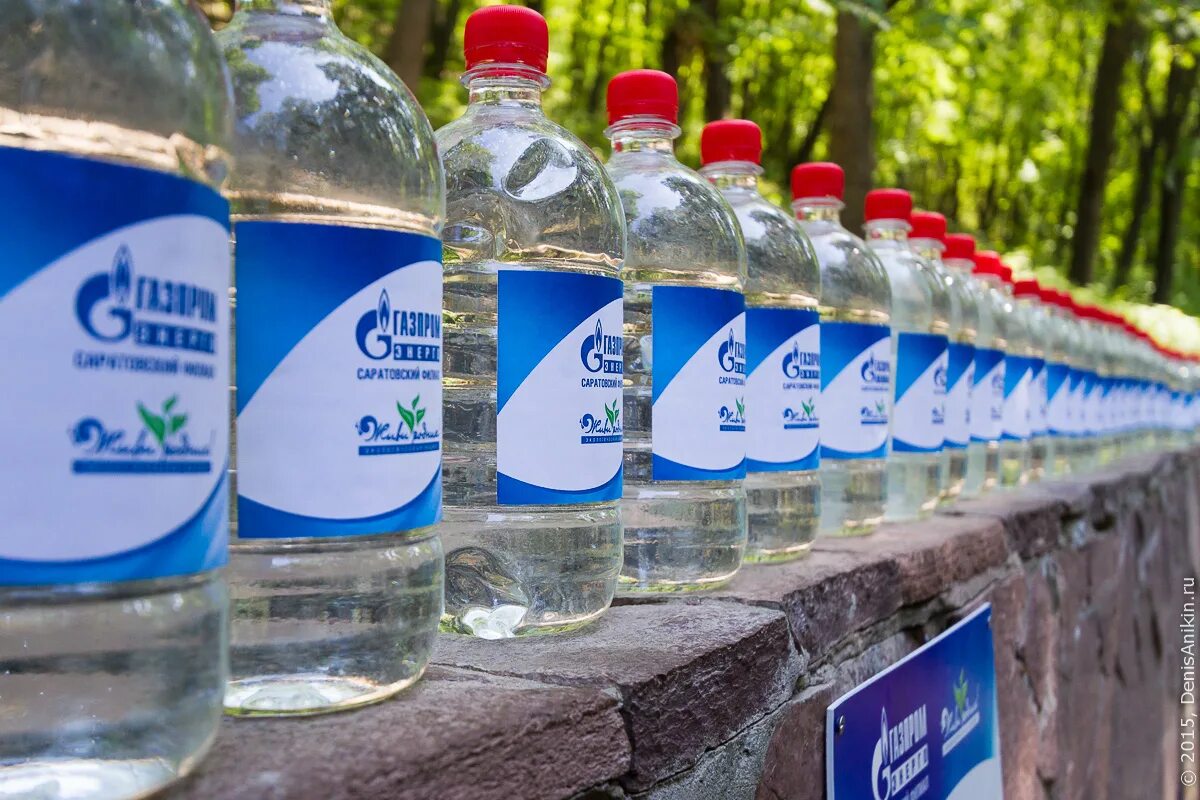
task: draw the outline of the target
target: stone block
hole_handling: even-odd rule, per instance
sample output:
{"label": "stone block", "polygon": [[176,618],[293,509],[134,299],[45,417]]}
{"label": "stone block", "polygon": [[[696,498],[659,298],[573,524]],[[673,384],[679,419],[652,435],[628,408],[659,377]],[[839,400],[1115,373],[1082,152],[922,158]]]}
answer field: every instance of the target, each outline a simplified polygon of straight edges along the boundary
{"label": "stone block", "polygon": [[450,634],[440,637],[434,656],[435,663],[558,685],[609,688],[621,699],[621,710],[633,748],[631,769],[623,779],[625,789],[635,793],[694,765],[705,751],[720,745],[785,702],[792,695],[800,668],[783,615],[772,610],[710,600],[617,606],[594,624],[574,634],[488,642]]}
{"label": "stone block", "polygon": [[198,771],[172,796],[188,800],[273,800],[315,798],[346,800],[429,800],[508,800],[515,797],[556,800],[620,775],[629,767],[630,749],[615,698],[599,689],[551,686],[523,680],[435,667],[418,685],[389,701],[354,711],[309,718],[224,720],[214,750]]}

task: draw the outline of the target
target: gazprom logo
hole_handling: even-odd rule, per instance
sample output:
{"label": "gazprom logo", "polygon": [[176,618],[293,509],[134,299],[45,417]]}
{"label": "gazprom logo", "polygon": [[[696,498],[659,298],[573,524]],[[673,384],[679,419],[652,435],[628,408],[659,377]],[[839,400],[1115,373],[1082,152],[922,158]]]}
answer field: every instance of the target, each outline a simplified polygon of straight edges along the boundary
{"label": "gazprom logo", "polygon": [[948,366],[944,360],[936,368],[933,375],[933,382],[935,391],[943,393],[947,390],[948,380]]}
{"label": "gazprom logo", "polygon": [[387,292],[383,289],[376,304],[376,308],[366,312],[360,317],[356,326],[356,342],[359,349],[364,355],[373,360],[382,360],[434,362],[440,361],[441,320],[440,315],[429,312],[403,310],[394,308]]}
{"label": "gazprom logo", "polygon": [[88,335],[102,343],[119,343],[130,339],[136,345],[207,353],[215,353],[215,331],[217,316],[217,294],[213,290],[184,282],[145,275],[135,276],[132,251],[123,243],[116,251],[110,269],[87,278],[78,289],[75,300],[75,316]]}
{"label": "gazprom logo", "polygon": [[745,374],[745,343],[737,340],[731,327],[727,338],[719,347],[717,357],[721,369],[728,373]]}
{"label": "gazprom logo", "polygon": [[580,350],[580,358],[585,369],[590,373],[623,374],[623,336],[605,335],[600,319],[597,318],[593,333],[583,339]]}
{"label": "gazprom logo", "polygon": [[872,353],[863,363],[860,370],[860,376],[864,382],[870,384],[885,385],[889,383],[890,379],[890,363],[886,360],[876,359]]}
{"label": "gazprom logo", "polygon": [[791,380],[802,379],[820,380],[819,368],[820,362],[818,353],[800,350],[798,341],[793,341],[793,348],[785,354],[781,362],[782,371],[785,377]]}
{"label": "gazprom logo", "polygon": [[886,709],[881,709],[880,737],[876,744],[871,761],[871,787],[874,800],[889,800],[894,797],[900,797],[903,790],[929,768],[929,747],[926,740],[928,732],[926,708],[923,704],[893,727],[889,726]]}

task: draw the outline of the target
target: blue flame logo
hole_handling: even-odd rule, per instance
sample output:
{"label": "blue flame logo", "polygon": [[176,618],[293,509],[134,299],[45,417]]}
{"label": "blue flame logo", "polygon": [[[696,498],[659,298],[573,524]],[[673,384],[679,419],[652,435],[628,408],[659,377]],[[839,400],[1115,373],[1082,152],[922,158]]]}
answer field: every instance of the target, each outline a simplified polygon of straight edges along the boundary
{"label": "blue flame logo", "polygon": [[800,352],[798,342],[793,341],[793,347],[790,353],[785,355],[782,361],[782,371],[787,378],[794,379],[798,377],[800,373]]}
{"label": "blue flame logo", "polygon": [[[356,327],[356,342],[361,352],[369,358],[379,360],[387,358],[392,352],[392,336],[388,333],[392,316],[390,301],[387,292],[382,290],[376,308],[365,313],[359,320]],[[374,336],[370,336],[375,330],[380,330]]]}
{"label": "blue flame logo", "polygon": [[593,335],[585,337],[581,346],[580,355],[583,366],[588,372],[595,373],[600,371],[604,365],[603,340],[603,329],[599,318],[597,318]]}

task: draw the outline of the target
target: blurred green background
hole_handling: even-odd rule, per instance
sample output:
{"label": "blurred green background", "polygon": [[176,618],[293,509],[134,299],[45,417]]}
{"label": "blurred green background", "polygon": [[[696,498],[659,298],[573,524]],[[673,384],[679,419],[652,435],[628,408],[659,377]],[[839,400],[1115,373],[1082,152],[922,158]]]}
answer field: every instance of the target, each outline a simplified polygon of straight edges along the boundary
{"label": "blurred green background", "polygon": [[[776,200],[787,201],[788,170],[799,161],[830,158],[847,167],[847,222],[861,219],[861,197],[870,186],[899,186],[913,191],[918,206],[944,212],[955,229],[972,232],[986,245],[1008,254],[1012,264],[1052,281],[1067,278],[1113,300],[1171,303],[1192,314],[1200,313],[1200,81],[1200,0],[1176,3],[1097,0],[831,0],[549,0],[525,3],[547,16],[552,40],[546,112],[605,154],[603,105],[607,80],[622,69],[661,68],[677,76],[682,95],[680,156],[696,166],[700,128],[706,120],[731,116],[752,118],[764,129],[767,188]],[[479,0],[333,0],[341,30],[383,58],[417,94],[436,128],[461,113],[466,94],[459,82],[463,25]],[[217,27],[233,13],[229,1],[200,3]]]}

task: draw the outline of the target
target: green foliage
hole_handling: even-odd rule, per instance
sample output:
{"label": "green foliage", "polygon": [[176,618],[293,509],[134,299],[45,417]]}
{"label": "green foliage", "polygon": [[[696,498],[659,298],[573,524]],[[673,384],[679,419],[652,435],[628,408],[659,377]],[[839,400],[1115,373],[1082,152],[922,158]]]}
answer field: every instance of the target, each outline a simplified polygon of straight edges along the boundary
{"label": "green foliage", "polygon": [[[1200,53],[1200,8],[1196,0],[1125,0],[1050,0],[587,0],[529,2],[547,17],[551,29],[550,86],[545,99],[546,113],[579,135],[600,154],[606,154],[604,96],[608,79],[621,70],[640,67],[675,69],[681,87],[681,159],[695,166],[715,68],[728,82],[724,115],[753,118],[765,130],[764,183],[769,197],[784,203],[789,169],[803,153],[816,160],[829,154],[826,130],[803,152],[826,99],[835,69],[833,42],[839,13],[855,14],[874,30],[875,183],[909,188],[920,206],[945,212],[953,229],[974,232],[984,245],[1006,252],[1018,268],[1055,281],[1068,264],[1087,137],[1092,83],[1107,20],[1116,8],[1132,8],[1143,31],[1121,87],[1122,106],[1106,192],[1095,274],[1098,286],[1109,287],[1132,211],[1140,148],[1153,115],[1160,112],[1172,61],[1193,64]],[[436,0],[426,48],[426,70],[415,91],[436,128],[461,114],[467,95],[459,82],[463,24],[479,0]],[[1200,168],[1185,169],[1184,210],[1176,258],[1173,303],[1191,313],[1200,312]],[[345,34],[384,56],[395,22],[404,18],[403,0],[334,0],[335,15]],[[1159,225],[1156,188],[1146,213],[1128,281],[1112,290],[1117,301],[1148,301],[1154,292],[1153,258]],[[1200,157],[1200,97],[1191,99],[1177,160],[1189,168]],[[219,20],[222,3],[209,3],[208,12]],[[1164,165],[1155,162],[1156,187]]]}

